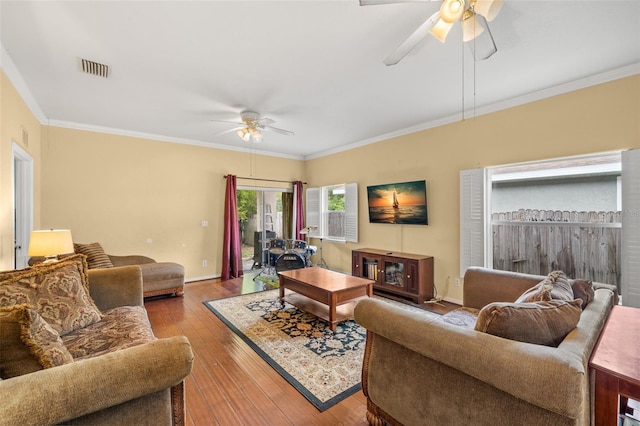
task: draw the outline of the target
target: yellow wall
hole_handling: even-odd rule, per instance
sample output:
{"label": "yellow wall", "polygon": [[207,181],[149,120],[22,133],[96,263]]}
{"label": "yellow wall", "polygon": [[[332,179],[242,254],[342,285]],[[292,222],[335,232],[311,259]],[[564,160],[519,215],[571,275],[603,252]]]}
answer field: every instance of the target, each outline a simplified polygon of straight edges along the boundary
{"label": "yellow wall", "polygon": [[[23,101],[4,73],[0,70],[0,270],[13,269],[14,263],[14,227],[13,214],[14,209],[12,175],[13,171],[12,158],[12,145],[14,141],[32,156],[34,173],[34,204],[33,221],[35,229],[39,227],[40,219],[40,171],[41,157],[40,153],[41,139],[41,128],[40,124]],[[28,146],[23,143],[23,128],[28,133]]]}
{"label": "yellow wall", "polygon": [[[34,228],[69,227],[78,243],[98,241],[112,254],[144,254],[160,260],[175,261],[185,265],[188,279],[220,274],[225,174],[287,180],[303,179],[309,183],[308,187],[355,182],[359,184],[359,242],[355,244],[324,243],[323,255],[332,269],[348,272],[351,268],[351,249],[367,247],[432,255],[435,259],[435,281],[439,295],[458,300],[462,299],[462,288],[453,286],[459,271],[459,171],[472,168],[640,147],[640,76],[634,76],[468,120],[419,132],[317,159],[301,161],[109,134],[42,126],[42,153],[36,148],[40,140],[37,123],[3,76],[0,162],[2,166],[0,193],[3,268],[7,268],[7,253],[12,254],[11,218],[7,207],[10,203],[10,138],[19,136],[20,124],[30,128],[31,151],[36,159],[36,176],[42,161],[42,184],[36,179],[36,208]],[[368,224],[366,185],[427,179],[429,226]],[[201,228],[201,220],[208,220],[209,228]],[[200,266],[203,259],[210,261],[207,268]]]}
{"label": "yellow wall", "polygon": [[[303,161],[261,156],[253,154],[94,132],[51,127],[46,130],[47,142],[43,144],[43,188],[42,193],[43,227],[70,228],[75,242],[100,242],[107,253],[116,255],[137,254],[147,255],[159,261],[172,261],[184,264],[187,278],[218,276],[221,271],[225,183],[223,176],[227,174],[284,180],[296,180],[304,178]],[[209,227],[201,227],[202,220],[208,221]],[[208,260],[208,267],[202,267],[202,260]]]}
{"label": "yellow wall", "polygon": [[[331,267],[343,271],[351,271],[351,249],[365,247],[435,256],[435,282],[439,296],[462,300],[462,287],[455,287],[454,283],[459,274],[459,171],[473,168],[633,148],[640,148],[640,76],[634,76],[468,120],[415,133],[307,162],[307,179],[311,186],[356,182],[359,186],[359,240],[357,244],[337,244],[324,242],[324,258]],[[409,181],[427,179],[429,226],[374,224],[369,223],[365,188],[369,185]]]}

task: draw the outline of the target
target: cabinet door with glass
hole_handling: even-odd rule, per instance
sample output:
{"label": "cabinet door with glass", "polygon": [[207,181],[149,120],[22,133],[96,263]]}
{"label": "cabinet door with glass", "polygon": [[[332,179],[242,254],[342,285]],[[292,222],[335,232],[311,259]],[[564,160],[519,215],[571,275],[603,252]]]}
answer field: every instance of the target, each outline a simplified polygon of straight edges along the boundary
{"label": "cabinet door with glass", "polygon": [[395,258],[383,258],[383,269],[384,274],[382,284],[386,286],[390,286],[394,288],[406,291],[406,285],[407,285],[405,272],[406,268],[405,261]]}

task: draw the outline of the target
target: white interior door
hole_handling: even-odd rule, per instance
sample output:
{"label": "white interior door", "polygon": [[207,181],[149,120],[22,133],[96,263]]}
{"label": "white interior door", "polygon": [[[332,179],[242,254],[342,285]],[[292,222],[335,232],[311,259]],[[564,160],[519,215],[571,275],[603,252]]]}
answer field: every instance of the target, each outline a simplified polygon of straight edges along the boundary
{"label": "white interior door", "polygon": [[14,142],[12,146],[13,180],[14,224],[14,268],[19,269],[28,266],[28,249],[30,233],[33,227],[33,159],[27,152]]}

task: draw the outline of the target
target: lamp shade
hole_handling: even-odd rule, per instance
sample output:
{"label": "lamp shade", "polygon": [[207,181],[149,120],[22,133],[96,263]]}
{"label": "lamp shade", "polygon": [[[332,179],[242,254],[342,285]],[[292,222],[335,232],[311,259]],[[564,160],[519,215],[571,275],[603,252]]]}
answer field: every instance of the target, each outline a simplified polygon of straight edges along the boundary
{"label": "lamp shade", "polygon": [[453,23],[459,20],[462,16],[464,12],[464,8],[465,4],[464,0],[444,0],[440,8],[440,19],[445,22],[449,23]]}
{"label": "lamp shade", "polygon": [[484,28],[477,17],[474,13],[472,16],[468,18],[463,20],[462,24],[463,36],[463,41],[466,42],[470,41],[474,39],[484,32],[485,28]]}
{"label": "lamp shade", "polygon": [[250,132],[249,132],[248,128],[242,128],[237,131],[238,136],[242,138],[243,140],[248,142],[250,140],[251,136]]}
{"label": "lamp shade", "polygon": [[262,134],[259,129],[253,128],[249,128],[250,136],[253,138],[254,142],[261,142],[262,140]]}
{"label": "lamp shade", "polygon": [[487,21],[492,21],[497,16],[501,9],[503,5],[503,0],[476,0],[474,7],[474,11],[479,14],[485,17]]}
{"label": "lamp shade", "polygon": [[440,19],[436,24],[429,32],[433,37],[444,43],[448,33],[452,27],[454,23],[448,23]]}
{"label": "lamp shade", "polygon": [[44,257],[56,256],[60,254],[73,253],[74,249],[72,237],[70,230],[44,230],[32,231],[29,244],[28,255],[32,257],[37,256],[46,256]]}

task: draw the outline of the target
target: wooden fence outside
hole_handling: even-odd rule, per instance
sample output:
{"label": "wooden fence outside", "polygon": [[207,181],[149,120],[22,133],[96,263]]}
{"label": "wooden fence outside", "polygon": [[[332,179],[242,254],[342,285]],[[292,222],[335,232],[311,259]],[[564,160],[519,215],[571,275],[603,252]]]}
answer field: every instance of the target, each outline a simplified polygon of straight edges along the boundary
{"label": "wooden fence outside", "polygon": [[621,212],[579,212],[536,210],[521,210],[512,212],[492,214],[493,246],[493,264],[495,269],[543,275],[555,270],[562,270],[571,278],[583,278],[619,286],[621,273],[620,262]]}

